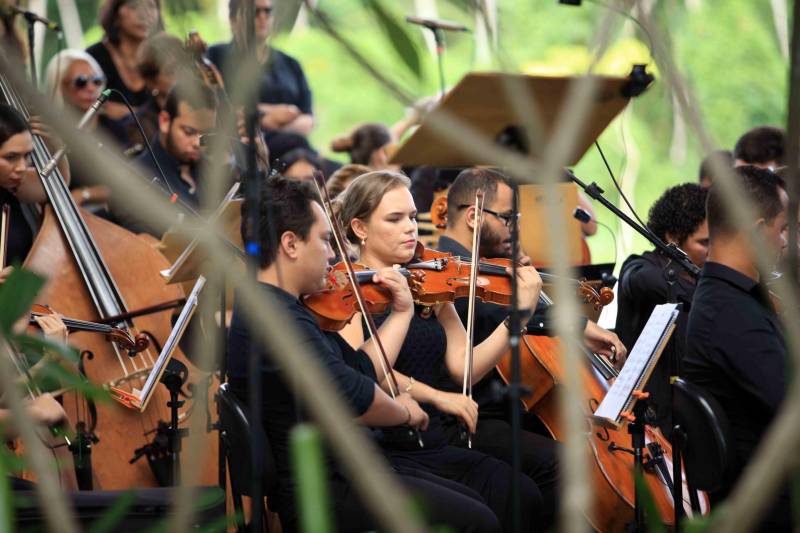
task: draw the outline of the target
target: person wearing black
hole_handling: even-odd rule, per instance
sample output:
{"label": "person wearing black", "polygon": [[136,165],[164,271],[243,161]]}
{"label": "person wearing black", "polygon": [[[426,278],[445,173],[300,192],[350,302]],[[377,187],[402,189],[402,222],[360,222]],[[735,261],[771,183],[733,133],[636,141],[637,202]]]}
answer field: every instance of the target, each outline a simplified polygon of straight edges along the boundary
{"label": "person wearing black", "polygon": [[[265,134],[272,159],[278,158],[295,148],[310,148],[307,138],[314,126],[311,91],[300,63],[290,56],[270,46],[268,40],[272,29],[274,6],[272,0],[248,0],[254,3],[255,29],[256,54],[261,67],[256,79],[260,125]],[[227,87],[241,87],[243,82],[252,84],[253,80],[246,77],[246,73],[240,71],[245,56],[244,46],[247,24],[243,0],[229,0],[229,18],[234,39],[228,43],[219,43],[208,48],[207,56],[219,70]]]}
{"label": "person wearing black", "polygon": [[[10,208],[10,213],[7,258],[8,265],[21,264],[26,258],[35,238],[39,222],[37,205],[47,202],[47,197],[37,172],[30,165],[30,156],[33,151],[33,134],[42,136],[51,149],[56,149],[55,142],[47,136],[40,123],[33,120],[29,123],[16,109],[5,104],[0,104],[0,206],[7,204]],[[68,185],[70,177],[68,161],[64,158],[58,168]],[[10,272],[10,266],[0,272],[0,279],[4,279]]]}
{"label": "person wearing black", "polygon": [[[270,297],[292,320],[300,336],[297,341],[318,358],[344,398],[354,411],[360,424],[375,427],[409,426],[425,430],[429,417],[406,392],[393,399],[376,384],[375,368],[366,354],[374,350],[373,343],[365,343],[360,350],[353,350],[336,334],[324,334],[311,313],[299,300],[301,295],[317,291],[323,287],[328,260],[333,258],[330,229],[317,197],[308,184],[292,181],[278,176],[269,179],[260,192],[259,213],[268,213],[258,221],[260,250],[258,278],[264,299]],[[270,505],[279,513],[284,531],[295,531],[298,525],[294,494],[295,484],[289,458],[289,433],[296,424],[307,418],[279,366],[254,339],[243,311],[236,299],[228,346],[228,373],[232,390],[246,403],[248,358],[254,348],[262,360],[263,423],[276,461],[278,473],[277,490],[270,497]],[[444,524],[462,531],[500,531],[496,517],[476,493],[463,486],[414,468],[394,467],[402,483],[423,501],[424,509],[433,523]],[[338,531],[363,531],[377,528],[378,524],[365,510],[357,494],[337,463],[328,455],[326,472]],[[408,327],[412,307],[411,296],[404,278],[392,269],[383,269],[374,280],[391,291],[393,311],[380,330],[387,351],[396,353]],[[245,211],[242,218],[244,227],[249,214]]]}
{"label": "person wearing black", "polygon": [[[675,350],[679,362],[686,350],[684,342],[687,318],[695,288],[695,281],[679,267],[675,267],[676,279],[670,291],[664,271],[670,260],[655,249],[639,255],[634,253],[624,261],[619,275],[618,296],[618,311],[615,330],[627,348],[632,349],[655,306],[670,301],[682,303],[682,311],[677,319],[676,331],[670,342],[670,347],[659,360],[645,388],[650,394],[650,406],[655,417],[652,421],[668,435],[672,428],[669,383],[671,364],[670,358],[671,350]],[[699,267],[704,266],[708,250],[708,226],[706,220],[705,206],[708,190],[699,184],[688,183],[669,188],[650,209],[647,226],[658,238],[667,243],[672,243],[687,253],[690,260]]]}
{"label": "person wearing black", "polygon": [[[134,160],[140,166],[140,171],[148,182],[156,183],[169,195],[175,194],[180,201],[193,208],[199,208],[205,189],[203,180],[204,162],[204,148],[200,143],[201,136],[214,130],[216,123],[216,114],[217,100],[213,91],[201,83],[188,84],[181,82],[174,86],[166,100],[165,109],[159,113],[159,133],[150,143],[159,166],[157,166],[149,152],[145,151]],[[156,229],[124,210],[124,206],[117,206],[122,224],[133,231],[144,231],[156,235]],[[163,178],[158,167],[164,172]]]}
{"label": "person wearing black", "polygon": [[[469,260],[471,256],[470,248],[475,227],[474,198],[477,190],[484,191],[485,212],[483,223],[479,229],[481,240],[480,256],[488,258],[507,258],[511,256],[510,232],[514,192],[511,182],[499,171],[486,168],[470,168],[460,172],[448,192],[448,211],[447,228],[439,240],[438,249]],[[494,368],[473,387],[473,395],[479,406],[480,417],[473,443],[475,449],[507,461],[511,461],[511,427],[508,421],[508,403],[497,399],[495,391],[503,379]],[[553,440],[529,431],[522,431],[522,470],[536,482],[542,493],[545,509],[550,511],[545,522],[549,525],[556,515],[558,490],[558,444]],[[476,344],[487,338],[509,316],[509,308],[476,300],[474,322]],[[615,335],[584,319],[585,340],[595,350],[608,352],[610,345],[618,348],[621,362],[626,351]],[[549,309],[539,306],[527,325],[529,334],[546,335],[550,333]],[[466,323],[468,307],[466,299],[456,300],[455,307],[462,321]],[[450,426],[452,444],[463,445],[455,426]]]}
{"label": "person wearing black", "polygon": [[[695,291],[687,329],[687,350],[683,363],[683,376],[716,398],[730,422],[735,453],[735,463],[721,490],[710,495],[713,503],[724,498],[752,457],[786,395],[788,361],[783,332],[762,280],[753,250],[744,231],[740,230],[735,220],[739,213],[734,213],[725,205],[722,193],[712,186],[707,203],[708,222],[710,237],[708,258]],[[742,191],[753,202],[757,220],[744,222],[753,228],[761,241],[774,256],[775,262],[787,246],[788,198],[783,179],[770,171],[750,166],[736,168],[735,174]],[[763,531],[787,531],[791,529],[791,510],[788,490],[784,490],[761,525]]]}
{"label": "person wearing black", "polygon": [[[160,4],[160,0],[106,0],[100,12],[99,22],[104,32],[103,40],[88,47],[86,51],[97,61],[106,77],[107,87],[119,91],[132,107],[139,107],[145,104],[149,97],[146,85],[137,68],[139,50],[150,34],[163,29]],[[120,94],[114,92],[104,106],[104,111],[111,118],[117,120],[127,117],[129,113]]]}
{"label": "person wearing black", "polygon": [[[430,427],[423,434],[425,450],[419,451],[401,434],[387,434],[383,444],[393,463],[419,466],[463,483],[480,491],[497,514],[506,530],[511,527],[511,502],[506,484],[511,473],[508,463],[479,451],[451,445],[450,427],[459,420],[470,433],[475,434],[478,418],[478,404],[465,394],[439,389],[442,372],[446,372],[449,379],[460,384],[464,377],[466,333],[452,303],[444,303],[434,306],[417,306],[406,338],[398,355],[390,360],[401,388],[420,401],[431,416]],[[410,191],[408,178],[401,174],[388,171],[375,171],[357,177],[338,198],[341,203],[340,218],[348,239],[358,256],[358,262],[371,269],[407,263],[412,259],[417,244],[416,211]],[[492,334],[474,348],[473,382],[477,382],[497,364],[507,350],[510,331],[501,323]],[[539,488],[531,478],[523,474],[521,498],[524,528],[545,529],[549,514]],[[534,268],[529,266],[518,269],[520,308],[526,310],[538,297],[542,281]],[[354,319],[344,333],[352,345],[358,345],[367,334]],[[375,322],[380,323],[383,317],[377,316]]]}

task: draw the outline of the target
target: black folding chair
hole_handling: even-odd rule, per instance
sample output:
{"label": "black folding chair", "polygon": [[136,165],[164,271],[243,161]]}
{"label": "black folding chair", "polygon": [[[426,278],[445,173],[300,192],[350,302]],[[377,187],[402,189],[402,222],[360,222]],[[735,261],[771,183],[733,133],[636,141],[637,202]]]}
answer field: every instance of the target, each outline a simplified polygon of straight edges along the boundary
{"label": "black folding chair", "polygon": [[729,421],[716,399],[697,386],[680,378],[673,383],[674,400],[673,423],[679,445],[677,450],[673,450],[674,460],[684,462],[687,483],[691,491],[693,509],[698,510],[698,505],[694,490],[713,492],[725,486],[730,477],[735,457]]}
{"label": "black folding chair", "polygon": [[[227,461],[234,507],[239,516],[244,516],[242,496],[250,496],[253,467],[251,463],[251,445],[253,432],[258,432],[259,440],[265,444],[261,458],[263,465],[263,494],[268,498],[277,481],[277,470],[269,443],[260,423],[251,424],[245,407],[231,390],[228,383],[224,383],[220,387],[217,397],[222,444]],[[263,522],[268,530],[268,518],[265,507]],[[238,529],[242,532],[246,531],[246,525],[242,524]]]}

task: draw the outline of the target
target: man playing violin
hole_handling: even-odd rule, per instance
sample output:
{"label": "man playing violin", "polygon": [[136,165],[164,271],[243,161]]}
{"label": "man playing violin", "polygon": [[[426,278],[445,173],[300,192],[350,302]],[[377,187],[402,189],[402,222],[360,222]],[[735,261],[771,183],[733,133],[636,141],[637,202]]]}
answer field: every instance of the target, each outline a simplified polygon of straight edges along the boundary
{"label": "man playing violin", "polygon": [[[439,250],[469,259],[476,222],[474,200],[476,191],[484,191],[484,214],[480,232],[480,258],[511,258],[511,227],[514,222],[512,212],[515,194],[512,183],[499,171],[487,168],[470,168],[461,172],[448,191],[448,214],[447,227],[438,244]],[[472,443],[474,448],[507,461],[511,461],[511,429],[508,419],[507,402],[497,401],[494,384],[502,379],[495,369],[474,385],[473,395],[479,406],[480,419]],[[557,444],[551,439],[525,430],[522,435],[522,470],[536,482],[540,489],[548,512],[548,523],[554,519],[558,489]],[[626,350],[615,334],[599,327],[595,322],[585,320],[584,340],[587,347],[596,352],[616,356],[618,364],[624,361]],[[474,318],[475,345],[481,342],[509,317],[509,309],[503,306],[476,301]],[[528,322],[528,333],[544,335],[548,332],[548,311],[540,306]],[[456,301],[455,305],[462,322],[466,323],[468,301],[464,299]],[[522,264],[530,264],[530,258],[522,254]],[[462,442],[453,430],[453,443]]]}
{"label": "man playing violin", "polygon": [[[720,491],[709,494],[713,503],[725,497],[753,455],[786,396],[788,359],[783,331],[764,284],[756,259],[756,251],[734,217],[740,216],[727,207],[717,186],[712,184],[707,203],[707,216],[710,239],[707,259],[695,291],[687,327],[687,351],[683,361],[684,377],[716,398],[730,423],[734,450],[734,463]],[[758,239],[765,245],[775,264],[787,246],[788,198],[783,179],[771,171],[751,166],[742,166],[733,170],[739,185],[755,210],[756,219],[741,222],[754,229]],[[791,512],[789,490],[784,490],[760,526],[765,531],[791,531]]]}
{"label": "man playing violin", "polygon": [[[356,422],[363,425],[383,428],[404,426],[424,430],[430,422],[428,416],[408,393],[401,393],[394,400],[376,384],[375,370],[368,356],[375,348],[372,342],[364,343],[359,350],[352,350],[338,334],[324,334],[312,314],[300,301],[301,295],[315,293],[323,288],[329,260],[333,258],[330,226],[317,196],[308,183],[299,183],[277,176],[267,180],[262,188],[259,203],[258,238],[259,252],[257,278],[265,298],[271,298],[293,322],[300,337],[296,340],[318,357],[341,394],[357,415]],[[246,403],[248,360],[253,349],[262,360],[263,424],[277,464],[278,480],[275,494],[270,495],[270,505],[279,513],[284,531],[295,531],[298,525],[294,496],[295,484],[290,465],[288,439],[290,430],[305,418],[278,365],[274,363],[267,350],[253,342],[250,326],[241,307],[235,303],[228,345],[228,373],[232,390]],[[404,485],[424,499],[432,522],[446,524],[459,530],[482,531],[500,531],[494,512],[470,489],[421,470],[394,466]],[[396,354],[407,330],[413,309],[410,292],[404,277],[393,268],[383,268],[373,279],[392,294],[392,312],[378,332],[388,353]],[[340,467],[329,457],[326,469],[337,529],[351,531],[374,530],[378,525],[366,512]],[[246,209],[242,217],[244,229],[248,216]]]}

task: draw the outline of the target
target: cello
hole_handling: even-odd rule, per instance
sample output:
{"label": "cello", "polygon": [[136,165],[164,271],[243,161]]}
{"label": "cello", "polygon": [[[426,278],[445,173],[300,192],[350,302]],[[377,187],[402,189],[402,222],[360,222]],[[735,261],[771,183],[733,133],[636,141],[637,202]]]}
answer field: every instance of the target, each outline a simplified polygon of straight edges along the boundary
{"label": "cello", "polygon": [[[129,309],[141,309],[158,303],[180,299],[184,295],[179,287],[166,285],[158,272],[169,266],[165,258],[144,240],[122,228],[79,209],[73,200],[59,172],[57,168],[50,174],[41,177],[49,201],[41,226],[23,266],[49,279],[39,296],[40,302],[57,302],[60,312],[80,320],[109,323],[137,338],[141,332],[153,340],[166,339],[171,330],[169,314],[163,312],[128,319]],[[161,386],[144,412],[124,406],[120,397],[118,402],[94,403],[74,393],[64,394],[64,407],[76,428],[76,456],[92,456],[92,463],[84,473],[92,488],[113,489],[166,485],[172,482],[167,451],[162,444],[170,417],[168,407],[169,393]],[[133,356],[105,338],[87,333],[75,333],[70,339],[81,351],[80,371],[93,383],[130,392],[142,386],[158,355],[154,349],[145,349]],[[209,484],[216,482],[217,439],[210,433],[202,435],[205,454],[200,481]],[[192,401],[191,387],[211,387],[212,376],[201,373],[181,353],[173,356],[189,368],[188,387],[184,388],[184,398]],[[0,73],[0,92],[7,103],[29,118],[27,105],[14,89],[5,74]],[[32,162],[40,174],[52,156],[43,140],[35,135]],[[181,422],[185,424],[193,410],[209,412],[209,405],[197,405],[188,400],[181,413]]]}
{"label": "cello", "polygon": [[[635,498],[634,473],[634,459],[630,449],[630,436],[626,430],[626,425],[618,429],[592,426],[587,415],[593,413],[606,394],[613,380],[618,374],[617,370],[599,355],[586,350],[587,364],[581,366],[582,400],[587,420],[586,442],[591,458],[591,479],[594,490],[594,503],[587,517],[595,531],[621,531],[634,520]],[[560,385],[564,380],[561,342],[555,337],[524,335],[520,344],[520,382],[532,390],[532,394],[521,399],[524,409],[537,417],[554,439],[564,441],[565,429],[560,418],[559,399]],[[669,442],[658,429],[646,425],[645,438],[647,448],[645,460],[644,478],[664,525],[674,526],[674,505],[672,497],[672,450]],[[691,495],[684,478],[683,494],[686,499],[682,503],[688,516],[692,516],[691,502],[698,505],[702,514],[708,514],[710,507],[706,494],[698,491]],[[496,367],[507,384],[511,375],[511,356],[510,351]],[[541,299],[547,304],[553,303],[542,291]]]}

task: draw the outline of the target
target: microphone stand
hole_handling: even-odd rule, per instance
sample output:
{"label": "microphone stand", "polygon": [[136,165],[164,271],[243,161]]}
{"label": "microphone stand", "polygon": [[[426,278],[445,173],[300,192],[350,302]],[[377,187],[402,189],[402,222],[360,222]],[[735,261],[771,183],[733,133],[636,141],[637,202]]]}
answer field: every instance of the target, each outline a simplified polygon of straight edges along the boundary
{"label": "microphone stand", "polygon": [[443,59],[444,61],[445,44],[444,33],[441,27],[428,24],[420,24],[424,27],[432,31],[435,42],[439,76],[441,98],[444,98],[446,89]]}
{"label": "microphone stand", "polygon": [[444,69],[444,63],[443,65],[445,46],[444,34],[441,28],[435,27],[436,28],[431,28],[435,39],[437,60],[438,66],[441,98],[443,99],[445,95],[446,89]]}
{"label": "microphone stand", "polygon": [[[676,298],[674,289],[678,273],[676,266],[682,269],[695,280],[699,278],[700,268],[690,261],[686,253],[674,244],[666,244],[648,229],[640,225],[603,196],[603,190],[594,182],[587,185],[571,172],[567,171],[570,179],[580,187],[589,196],[600,203],[620,219],[650,242],[659,252],[666,256],[669,260],[664,267],[664,277],[667,284],[667,303],[675,303]],[[673,467],[672,494],[673,498],[675,527],[678,528],[683,514],[683,487],[681,461],[681,450],[685,444],[682,428],[674,425],[669,437],[672,450]],[[665,349],[669,351],[670,375],[670,405],[674,412],[674,390],[671,382],[679,376],[679,365],[678,354],[672,338]],[[638,495],[637,498],[637,523],[641,526],[638,506]],[[636,423],[641,423],[638,418],[644,415],[644,409],[640,409]],[[636,405],[642,404],[644,400],[639,400]],[[693,492],[690,497],[694,496]]]}
{"label": "microphone stand", "polygon": [[520,379],[520,347],[522,326],[518,302],[517,266],[519,254],[519,228],[518,221],[519,203],[518,190],[515,186],[512,209],[511,244],[512,251],[511,258],[511,304],[509,341],[511,349],[511,377],[507,392],[507,396],[510,403],[511,415],[511,465],[512,469],[511,490],[512,514],[512,530],[516,533],[522,531],[521,516],[521,404],[522,395]]}
{"label": "microphone stand", "polygon": [[26,16],[25,18],[27,25],[28,46],[30,69],[30,75],[31,83],[34,88],[38,88],[37,70],[36,65],[34,35],[34,28],[36,20]]}
{"label": "microphone stand", "polygon": [[673,244],[666,244],[648,229],[643,227],[631,218],[603,196],[604,191],[597,184],[593,182],[587,185],[570,171],[567,170],[568,177],[575,183],[590,197],[600,203],[620,219],[650,242],[656,249],[662,253],[679,266],[695,279],[699,277],[701,270],[693,263],[689,259],[685,252]]}
{"label": "microphone stand", "polygon": [[28,48],[30,67],[30,73],[31,83],[34,88],[38,88],[37,72],[35,56],[34,27],[37,22],[44,24],[49,29],[60,33],[61,30],[59,25],[40,16],[33,12],[22,9],[15,6],[10,6],[10,11],[15,14],[20,15],[26,20],[27,24]]}

